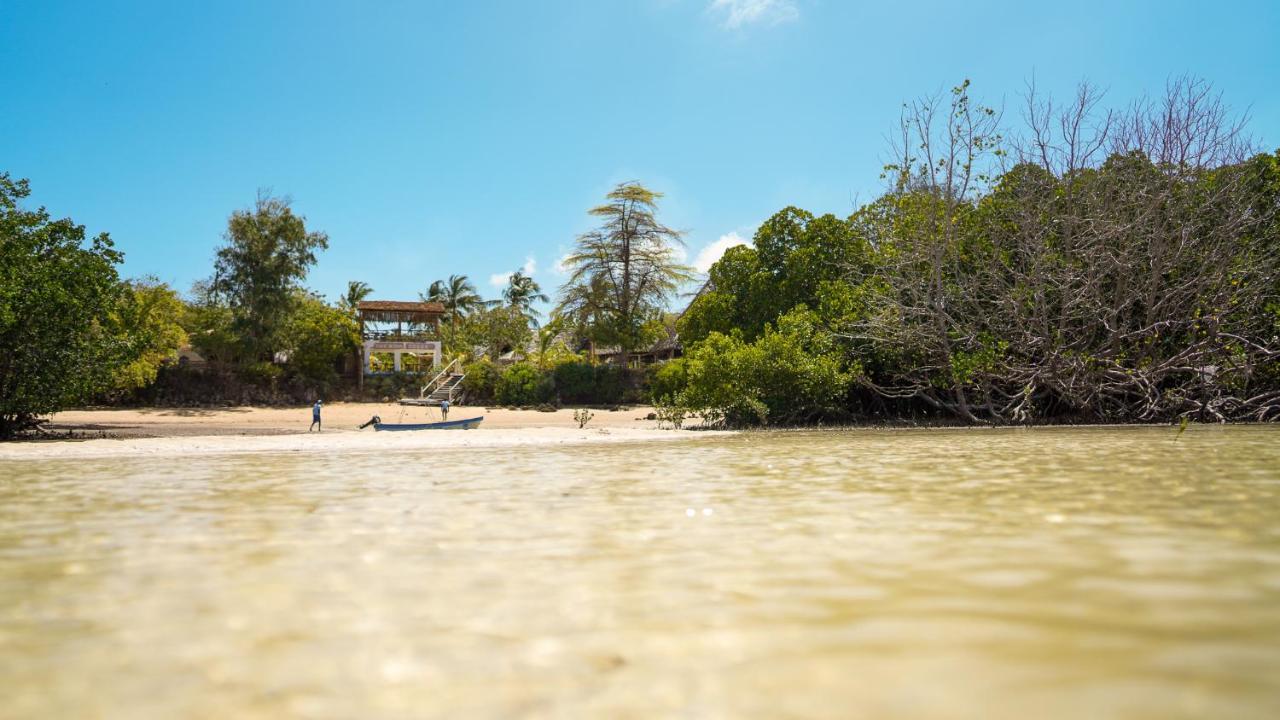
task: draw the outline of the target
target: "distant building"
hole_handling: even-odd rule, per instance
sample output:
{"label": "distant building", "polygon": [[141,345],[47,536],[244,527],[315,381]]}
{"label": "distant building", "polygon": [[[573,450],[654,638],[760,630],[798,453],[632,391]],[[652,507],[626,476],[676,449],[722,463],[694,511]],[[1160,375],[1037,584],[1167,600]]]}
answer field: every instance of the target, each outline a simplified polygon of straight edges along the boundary
{"label": "distant building", "polygon": [[362,386],[364,376],[398,372],[425,372],[428,368],[426,358],[430,356],[430,367],[437,370],[441,363],[442,345],[439,339],[439,324],[446,311],[443,303],[406,301],[370,300],[358,302],[357,309],[362,345],[362,369],[359,376]]}

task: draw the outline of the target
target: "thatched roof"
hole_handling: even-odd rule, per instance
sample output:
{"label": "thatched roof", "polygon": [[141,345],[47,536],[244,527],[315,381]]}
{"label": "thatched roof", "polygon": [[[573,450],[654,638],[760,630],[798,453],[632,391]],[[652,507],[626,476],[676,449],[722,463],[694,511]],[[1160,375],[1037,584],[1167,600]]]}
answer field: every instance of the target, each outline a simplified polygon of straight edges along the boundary
{"label": "thatched roof", "polygon": [[375,300],[368,300],[357,303],[357,310],[363,320],[377,322],[399,322],[420,323],[433,322],[445,314],[445,308],[442,303],[432,302]]}

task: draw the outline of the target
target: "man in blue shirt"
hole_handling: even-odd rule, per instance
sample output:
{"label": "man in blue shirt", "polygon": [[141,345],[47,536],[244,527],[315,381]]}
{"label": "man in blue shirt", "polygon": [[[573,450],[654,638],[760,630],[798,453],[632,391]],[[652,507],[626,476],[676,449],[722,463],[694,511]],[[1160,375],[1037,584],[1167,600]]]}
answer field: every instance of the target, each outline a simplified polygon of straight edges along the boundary
{"label": "man in blue shirt", "polygon": [[448,401],[446,399],[440,403],[440,407],[442,416],[442,421],[447,421],[447,418],[450,405]]}
{"label": "man in blue shirt", "polygon": [[313,421],[309,429],[309,433],[313,428],[320,432],[321,426],[321,412],[322,402],[318,398],[312,408]]}

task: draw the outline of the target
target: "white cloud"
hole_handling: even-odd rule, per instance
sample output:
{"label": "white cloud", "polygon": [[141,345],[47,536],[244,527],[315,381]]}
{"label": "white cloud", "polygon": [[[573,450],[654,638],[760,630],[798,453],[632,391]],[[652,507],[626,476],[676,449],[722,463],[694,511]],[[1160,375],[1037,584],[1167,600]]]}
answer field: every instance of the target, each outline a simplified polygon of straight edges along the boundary
{"label": "white cloud", "polygon": [[[515,273],[511,272],[505,273],[497,273],[489,275],[489,283],[496,288],[501,289],[506,287],[510,278]],[[532,256],[527,256],[520,270],[525,276],[532,276],[536,271],[537,266],[536,259]]]}
{"label": "white cloud", "polygon": [[751,24],[762,23],[769,25],[776,25],[797,20],[800,14],[794,0],[713,0],[708,7],[708,12],[719,17],[722,25],[725,29],[735,30]]}
{"label": "white cloud", "polygon": [[750,244],[735,231],[722,236],[717,240],[703,248],[698,254],[693,263],[695,269],[705,274],[715,262],[719,260],[728,249],[736,246]]}
{"label": "white cloud", "polygon": [[554,263],[554,272],[558,275],[567,275],[572,269],[568,263],[568,259],[572,256],[572,253],[565,253]]}
{"label": "white cloud", "polygon": [[669,246],[672,258],[679,263],[684,263],[688,257],[687,249],[683,245],[676,243],[671,243]]}

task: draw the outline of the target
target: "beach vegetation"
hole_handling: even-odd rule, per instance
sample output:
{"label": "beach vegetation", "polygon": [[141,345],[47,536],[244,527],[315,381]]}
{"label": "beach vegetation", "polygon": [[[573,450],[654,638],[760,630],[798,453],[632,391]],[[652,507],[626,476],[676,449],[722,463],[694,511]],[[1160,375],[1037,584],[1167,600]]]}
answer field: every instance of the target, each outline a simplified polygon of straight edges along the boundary
{"label": "beach vegetation", "polygon": [[107,392],[111,394],[128,393],[147,386],[155,381],[161,367],[176,362],[179,349],[188,343],[188,335],[184,327],[187,308],[180,294],[168,285],[154,278],[127,281],[116,310],[118,326],[131,346],[132,359],[116,369]]}
{"label": "beach vegetation", "polygon": [[692,414],[700,415],[706,422],[738,427],[771,424],[790,425],[840,419],[848,415],[847,396],[858,373],[856,364],[851,367],[833,335],[821,327],[817,315],[801,305],[780,317],[776,323],[768,323],[759,337],[749,343],[740,335],[726,335],[716,331],[698,344],[679,367],[685,375],[683,390],[662,396],[660,404],[677,406]]}
{"label": "beach vegetation", "polygon": [[667,302],[674,297],[680,286],[693,278],[692,270],[680,263],[676,248],[684,248],[683,233],[661,223],[657,217],[657,202],[663,195],[636,182],[618,184],[606,197],[606,203],[591,209],[589,214],[601,221],[597,227],[578,236],[574,250],[561,262],[570,275],[560,290],[557,311],[583,324],[590,324],[592,341],[619,346],[622,367],[629,367],[629,353],[651,341],[653,320],[661,318]]}
{"label": "beach vegetation", "polygon": [[541,285],[519,268],[508,277],[508,283],[502,292],[503,301],[510,307],[518,310],[520,314],[526,318],[529,324],[534,327],[538,327],[540,314],[532,305],[536,302],[548,302],[550,298],[542,292]]}
{"label": "beach vegetation", "polygon": [[554,391],[554,382],[548,374],[541,371],[533,364],[525,362],[518,362],[507,367],[498,378],[495,388],[495,401],[503,406],[531,406],[544,404],[552,399]]}
{"label": "beach vegetation", "polygon": [[224,245],[216,251],[213,276],[208,287],[230,311],[236,361],[244,366],[271,361],[282,346],[284,330],[299,301],[299,291],[310,268],[315,264],[317,252],[328,248],[328,236],[324,233],[307,229],[304,217],[294,213],[289,199],[261,192],[253,208],[234,211],[228,221]]}
{"label": "beach vegetation", "polygon": [[0,172],[0,439],[37,427],[39,417],[77,403],[84,402],[111,388],[152,342],[136,342],[127,335],[126,321],[137,319],[142,326],[148,324],[140,307],[129,296],[133,289],[119,278],[117,268],[123,257],[105,233],[87,239],[85,228],[69,219],[54,220],[44,208],[26,209],[22,203],[31,194],[28,182]]}
{"label": "beach vegetation", "polygon": [[322,390],[333,386],[338,380],[342,360],[360,350],[359,323],[343,308],[330,305],[313,293],[299,292],[293,310],[289,315],[282,330],[279,344],[288,370],[312,386]]}
{"label": "beach vegetation", "polygon": [[492,402],[495,398],[497,384],[502,371],[498,365],[486,357],[480,359],[468,364],[464,365],[463,371],[465,375],[462,382],[462,386],[466,402],[473,404],[480,404]]}
{"label": "beach vegetation", "polygon": [[1280,299],[1280,153],[1258,153],[1213,88],[1193,78],[1172,80],[1165,93],[1122,110],[1103,109],[1099,93],[1085,85],[1066,103],[1029,94],[1022,110],[1023,126],[1008,129],[1001,113],[972,99],[967,81],[946,94],[908,103],[894,137],[895,159],[885,166],[886,192],[843,220],[787,207],[762,224],[751,247],[731,248],[710,270],[708,281],[678,323],[687,358],[687,386],[667,401],[726,424],[805,422],[892,414],[984,423],[1030,423],[1064,418],[1109,422],[1162,421],[1184,417],[1212,421],[1280,418]]}

